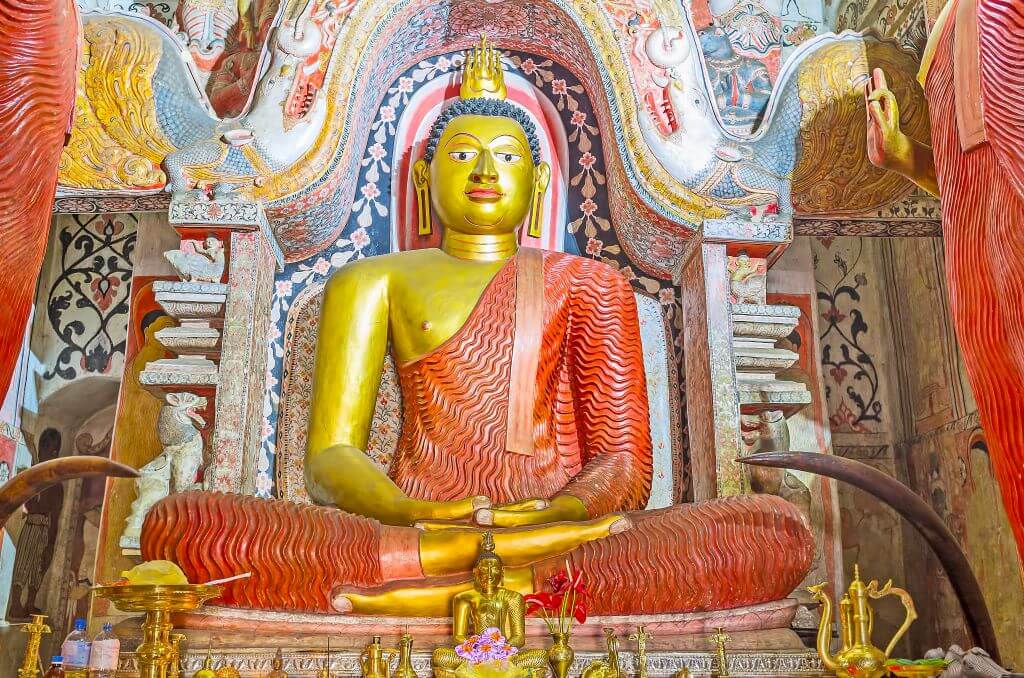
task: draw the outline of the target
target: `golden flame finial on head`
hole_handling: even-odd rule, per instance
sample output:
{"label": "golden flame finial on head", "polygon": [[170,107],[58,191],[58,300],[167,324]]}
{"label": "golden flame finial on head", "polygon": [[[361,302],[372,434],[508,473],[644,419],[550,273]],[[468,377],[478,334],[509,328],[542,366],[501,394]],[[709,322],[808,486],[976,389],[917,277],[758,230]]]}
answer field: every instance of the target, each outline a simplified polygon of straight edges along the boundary
{"label": "golden flame finial on head", "polygon": [[488,42],[486,34],[481,36],[480,43],[468,52],[464,65],[460,90],[460,98],[464,99],[483,98],[505,100],[507,93],[505,84],[500,51],[492,47]]}

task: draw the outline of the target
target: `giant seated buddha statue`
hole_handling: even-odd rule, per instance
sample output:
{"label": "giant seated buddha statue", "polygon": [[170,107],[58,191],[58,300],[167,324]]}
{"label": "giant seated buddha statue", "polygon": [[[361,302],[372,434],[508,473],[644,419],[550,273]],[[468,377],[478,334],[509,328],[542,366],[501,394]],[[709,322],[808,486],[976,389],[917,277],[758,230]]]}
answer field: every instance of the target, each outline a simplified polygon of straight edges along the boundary
{"label": "giant seated buddha statue", "polygon": [[[433,126],[424,155],[413,167],[421,229],[431,228],[431,208],[443,231],[442,247],[376,256],[343,267],[329,280],[322,305],[305,467],[308,493],[321,507],[202,491],[169,496],[149,512],[141,538],[143,558],[175,560],[194,582],[251,571],[252,577],[228,585],[222,604],[278,610],[412,616],[447,616],[455,595],[470,590],[482,531],[491,531],[508,589],[529,594],[567,561],[588,574],[593,614],[692,612],[734,608],[786,598],[809,570],[814,547],[799,509],[774,496],[740,496],[644,512],[653,476],[646,383],[635,299],[627,280],[604,263],[571,255],[517,247],[519,228],[537,229],[551,170],[541,160],[533,124],[524,111],[506,101],[499,53],[483,44],[467,57],[460,99],[443,111]],[[378,468],[365,453],[385,352],[391,350],[403,394],[403,424],[397,452],[389,469]]]}

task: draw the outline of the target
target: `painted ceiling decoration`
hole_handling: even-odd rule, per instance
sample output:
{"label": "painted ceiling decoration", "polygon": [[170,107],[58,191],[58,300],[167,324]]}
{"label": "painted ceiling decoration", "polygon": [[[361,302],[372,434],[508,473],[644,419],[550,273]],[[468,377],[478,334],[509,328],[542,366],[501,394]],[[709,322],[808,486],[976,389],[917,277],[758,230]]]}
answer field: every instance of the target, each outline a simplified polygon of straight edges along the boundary
{"label": "painted ceiling decoration", "polygon": [[[596,104],[591,121],[603,140],[608,190],[623,198],[612,203],[610,217],[628,254],[642,251],[648,273],[666,278],[698,222],[719,217],[749,221],[756,232],[765,213],[787,223],[793,216],[855,214],[875,210],[908,194],[909,183],[871,167],[864,154],[860,87],[871,66],[909,75],[914,57],[894,43],[849,32],[809,38],[794,48],[782,67],[764,60],[781,38],[780,26],[761,20],[757,3],[737,3],[725,18],[732,28],[724,34],[714,7],[690,13],[670,3],[593,4],[579,0],[548,0],[527,5],[508,1],[438,3],[433,0],[255,3],[227,29],[218,3],[130,3],[93,1],[83,4],[84,37],[75,126],[61,165],[59,205],[75,207],[112,199],[160,204],[163,191],[197,200],[210,193],[262,201],[288,262],[309,259],[338,239],[350,217],[360,162],[371,144],[370,126],[388,86],[401,72],[425,59],[465,49],[484,32],[503,50],[515,50],[564,66]],[[893,84],[903,103],[907,131],[924,139],[928,129],[921,94],[908,75]],[[839,178],[830,171],[837,153],[852,170]]]}

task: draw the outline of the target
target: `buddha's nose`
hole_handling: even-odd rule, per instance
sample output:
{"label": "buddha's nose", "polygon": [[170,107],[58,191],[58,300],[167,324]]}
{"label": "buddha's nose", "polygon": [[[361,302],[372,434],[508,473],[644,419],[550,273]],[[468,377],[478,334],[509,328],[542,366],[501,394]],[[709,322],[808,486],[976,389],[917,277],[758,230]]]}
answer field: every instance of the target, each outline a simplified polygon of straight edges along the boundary
{"label": "buddha's nose", "polygon": [[483,150],[480,155],[471,175],[471,180],[475,183],[496,183],[499,179],[496,171],[491,153],[487,150]]}

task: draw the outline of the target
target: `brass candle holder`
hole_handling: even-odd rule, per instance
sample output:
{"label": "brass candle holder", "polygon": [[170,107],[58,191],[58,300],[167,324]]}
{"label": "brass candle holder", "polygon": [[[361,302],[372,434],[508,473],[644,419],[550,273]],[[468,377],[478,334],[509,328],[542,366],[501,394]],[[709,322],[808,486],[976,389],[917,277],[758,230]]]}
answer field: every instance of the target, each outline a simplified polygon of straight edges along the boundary
{"label": "brass candle holder", "polygon": [[33,614],[30,623],[22,626],[22,631],[29,635],[22,665],[18,672],[18,678],[35,678],[38,674],[38,668],[40,661],[39,652],[42,636],[51,633],[51,629],[45,622],[46,616],[41,614]]}
{"label": "brass candle holder", "polygon": [[204,603],[221,595],[224,588],[216,585],[129,585],[96,587],[95,594],[110,601],[116,608],[125,612],[144,612],[146,616],[142,626],[143,643],[137,648],[136,655],[139,666],[140,678],[167,678],[175,650],[169,634],[173,628],[170,619],[170,613],[191,612],[201,607]]}

